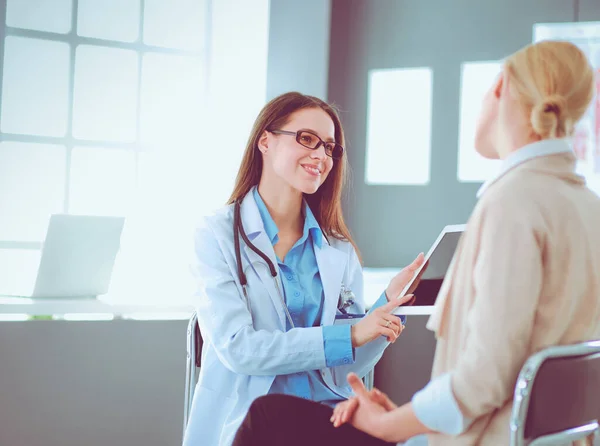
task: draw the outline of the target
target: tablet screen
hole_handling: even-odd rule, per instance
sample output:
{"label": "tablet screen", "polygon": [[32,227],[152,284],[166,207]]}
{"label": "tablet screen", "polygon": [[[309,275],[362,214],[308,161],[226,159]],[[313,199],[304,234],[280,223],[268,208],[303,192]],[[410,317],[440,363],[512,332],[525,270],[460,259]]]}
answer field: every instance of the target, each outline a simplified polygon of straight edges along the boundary
{"label": "tablet screen", "polygon": [[434,305],[436,299],[462,233],[461,230],[456,232],[448,232],[444,234],[413,282],[409,287],[405,294],[413,294],[416,296],[411,306],[430,306]]}

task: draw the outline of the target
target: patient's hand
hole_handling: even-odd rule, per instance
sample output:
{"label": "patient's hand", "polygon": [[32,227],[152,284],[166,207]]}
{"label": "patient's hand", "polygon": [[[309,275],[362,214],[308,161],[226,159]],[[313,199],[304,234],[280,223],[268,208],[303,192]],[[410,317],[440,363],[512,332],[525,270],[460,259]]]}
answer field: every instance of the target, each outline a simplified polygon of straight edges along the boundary
{"label": "patient's hand", "polygon": [[388,411],[395,410],[398,406],[392,401],[389,398],[386,394],[375,388],[369,392],[371,396],[372,401],[377,403],[383,407]]}
{"label": "patient's hand", "polygon": [[377,392],[368,392],[361,381],[356,374],[352,373],[348,375],[348,381],[352,388],[356,396],[350,402],[342,403],[342,408],[332,416],[332,422],[336,427],[342,424],[338,417],[341,417],[342,413],[351,410],[352,414],[348,421],[356,428],[374,437],[385,440],[385,428],[389,421],[389,415],[393,415],[395,412],[393,403],[387,397],[375,396],[377,402],[373,400],[372,395]]}
{"label": "patient's hand", "polygon": [[[337,405],[330,420],[334,425],[336,427],[351,421],[356,411],[359,407],[360,401],[359,397],[351,397],[351,398]],[[348,377],[349,382],[354,389],[357,386],[362,387],[369,400],[382,408],[387,412],[391,411],[397,408],[397,405],[391,401],[387,395],[375,388],[371,391],[367,391],[362,382],[356,375],[353,374]]]}

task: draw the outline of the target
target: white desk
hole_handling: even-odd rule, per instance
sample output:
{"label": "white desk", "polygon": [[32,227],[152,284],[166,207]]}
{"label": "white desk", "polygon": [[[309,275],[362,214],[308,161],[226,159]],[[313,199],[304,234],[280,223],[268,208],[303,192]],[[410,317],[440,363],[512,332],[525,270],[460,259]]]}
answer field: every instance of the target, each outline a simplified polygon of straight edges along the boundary
{"label": "white desk", "polygon": [[0,315],[28,315],[32,316],[51,315],[63,316],[68,315],[89,315],[89,319],[95,319],[103,315],[111,315],[115,317],[122,317],[146,319],[171,319],[175,318],[185,319],[190,317],[194,308],[190,305],[169,306],[147,305],[125,305],[111,304],[95,299],[35,299],[4,297],[0,296]]}
{"label": "white desk", "polygon": [[[0,314],[51,315],[60,315],[76,313],[93,315],[110,314],[117,316],[133,314],[147,314],[149,319],[153,316],[159,318],[163,315],[181,315],[182,320],[190,316],[194,309],[192,305],[167,305],[159,306],[155,305],[123,304],[108,303],[95,299],[84,299],[80,300],[70,299],[33,299],[4,297],[0,295]],[[371,307],[379,298],[391,279],[400,270],[392,268],[364,268],[364,297],[367,308]],[[407,311],[414,311],[409,314],[431,314],[428,308],[425,313],[417,307],[407,308]]]}

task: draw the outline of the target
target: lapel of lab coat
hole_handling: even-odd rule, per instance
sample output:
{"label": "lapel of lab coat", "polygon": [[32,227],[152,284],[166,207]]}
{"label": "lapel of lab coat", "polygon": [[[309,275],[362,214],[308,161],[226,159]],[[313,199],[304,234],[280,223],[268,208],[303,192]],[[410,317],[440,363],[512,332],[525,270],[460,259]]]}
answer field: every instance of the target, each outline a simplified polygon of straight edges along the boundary
{"label": "lapel of lab coat", "polygon": [[[280,297],[266,262],[256,253],[242,242],[247,262],[255,267],[260,279],[266,288],[278,314],[282,328],[286,326],[286,317],[282,301],[283,289],[277,259],[272,245],[267,235],[256,203],[251,190],[242,201],[241,208],[241,217],[244,228],[251,242],[271,260],[277,271],[277,281],[282,293]],[[344,273],[347,265],[347,255],[329,244],[324,236],[320,248],[315,244],[314,249],[324,292],[324,302],[321,320],[322,324],[328,325],[333,323],[335,316]]]}
{"label": "lapel of lab coat", "polygon": [[282,302],[283,294],[283,286],[279,272],[278,262],[272,245],[266,233],[258,207],[255,201],[251,190],[244,198],[241,205],[241,218],[243,226],[247,236],[254,246],[268,257],[275,267],[277,274],[276,280],[281,291],[281,298],[280,296],[269,268],[266,262],[255,252],[240,239],[240,242],[243,247],[243,252],[248,264],[243,266],[247,275],[251,270],[247,265],[251,265],[257,273],[259,278],[267,290],[279,317],[280,324],[285,330],[286,324],[286,317]]}
{"label": "lapel of lab coat", "polygon": [[322,325],[330,325],[334,323],[341,288],[344,274],[348,261],[348,256],[343,252],[330,245],[323,236],[323,240],[320,248],[315,245],[315,253],[324,292],[324,300],[323,311],[321,321]]}

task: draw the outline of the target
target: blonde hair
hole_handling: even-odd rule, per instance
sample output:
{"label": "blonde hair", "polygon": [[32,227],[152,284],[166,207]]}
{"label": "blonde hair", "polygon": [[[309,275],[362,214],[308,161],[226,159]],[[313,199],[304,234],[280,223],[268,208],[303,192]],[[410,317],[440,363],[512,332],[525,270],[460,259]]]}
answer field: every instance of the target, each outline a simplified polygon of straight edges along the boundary
{"label": "blonde hair", "polygon": [[543,139],[549,139],[567,137],[572,135],[576,124],[585,113],[595,94],[594,71],[584,53],[576,45],[563,41],[552,41],[548,40],[529,45],[510,56],[505,62],[505,69],[512,91],[524,105],[529,116],[532,130]]}

